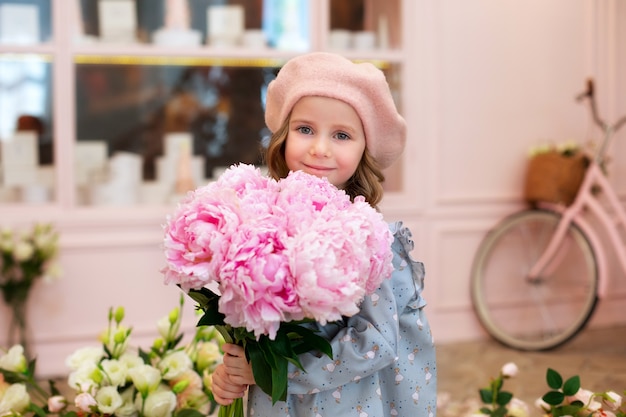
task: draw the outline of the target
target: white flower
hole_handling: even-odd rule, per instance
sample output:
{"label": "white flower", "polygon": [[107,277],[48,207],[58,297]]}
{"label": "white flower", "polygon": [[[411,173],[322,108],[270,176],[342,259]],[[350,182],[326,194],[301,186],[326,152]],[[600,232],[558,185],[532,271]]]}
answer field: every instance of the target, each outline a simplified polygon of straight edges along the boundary
{"label": "white flower", "polygon": [[97,393],[95,399],[97,403],[98,409],[101,413],[111,415],[115,413],[117,409],[123,405],[123,400],[118,392],[116,387],[111,386],[107,386],[100,389]]}
{"label": "white flower", "polygon": [[29,260],[34,255],[35,249],[33,245],[28,242],[21,241],[16,244],[14,251],[14,259],[19,262],[23,262]]}
{"label": "white flower", "polygon": [[131,353],[127,352],[127,353],[122,354],[118,360],[126,367],[127,373],[127,382],[130,382],[132,380],[130,376],[130,370],[138,366],[144,365],[143,360],[138,355]]}
{"label": "white flower", "polygon": [[163,317],[157,321],[157,328],[159,333],[164,340],[168,340],[168,336],[170,328],[170,324],[169,317],[165,316]]}
{"label": "white flower", "polygon": [[621,407],[622,403],[622,397],[618,394],[613,391],[608,391],[603,394],[602,405],[606,410],[615,411]]}
{"label": "white flower", "polygon": [[48,408],[51,413],[58,413],[62,411],[67,405],[67,400],[61,395],[56,395],[48,398]]}
{"label": "white flower", "polygon": [[66,365],[72,370],[77,370],[87,364],[97,364],[104,356],[104,350],[100,347],[84,347],[77,350],[69,356],[66,360]]}
{"label": "white flower", "polygon": [[516,376],[518,372],[518,368],[516,364],[512,362],[511,362],[504,364],[501,370],[502,376],[510,378],[510,377],[514,377]]}
{"label": "white flower", "polygon": [[91,392],[91,390],[98,387],[99,383],[94,377],[98,376],[100,372],[97,365],[93,363],[85,363],[82,367],[70,373],[68,377],[68,385],[73,388],[77,388],[81,390],[79,391]]}
{"label": "white flower", "polygon": [[113,386],[118,387],[123,385],[126,383],[128,376],[128,369],[124,363],[118,360],[114,359],[104,359],[100,364],[105,375],[109,383]]}
{"label": "white flower", "polygon": [[97,402],[91,394],[86,392],[83,392],[78,394],[75,398],[75,406],[82,411],[87,413],[91,412],[93,407],[97,406]]}
{"label": "white flower", "polygon": [[140,396],[137,397],[138,404],[136,405],[138,409],[143,409],[145,417],[171,417],[173,412],[175,409],[177,400],[175,395],[166,385],[160,385],[157,389],[150,393],[145,400],[142,408],[141,403],[142,400]]}
{"label": "white flower", "polygon": [[508,417],[529,417],[529,410],[527,404],[523,401],[519,399],[514,397],[509,403],[508,408]]}
{"label": "white flower", "polygon": [[129,374],[132,380],[134,385],[140,393],[144,396],[153,391],[158,387],[161,381],[161,372],[157,369],[149,365],[144,364],[139,366],[134,367],[129,370]]}
{"label": "white flower", "polygon": [[10,414],[20,414],[26,410],[30,403],[30,397],[26,389],[26,385],[24,384],[17,383],[9,386],[3,394],[0,400],[0,416]]}
{"label": "white flower", "polygon": [[22,373],[26,371],[28,367],[27,359],[25,358],[23,346],[18,344],[11,347],[8,352],[4,355],[0,357],[0,368],[9,371],[20,373]]}
{"label": "white flower", "polygon": [[136,392],[135,388],[131,386],[125,390],[120,394],[123,403],[117,410],[115,414],[118,417],[135,417],[138,415],[138,411],[135,405],[134,397]]}
{"label": "white flower", "polygon": [[211,391],[212,393],[212,378],[213,372],[208,369],[208,368],[203,371],[202,378],[203,384],[207,390]]}
{"label": "white flower", "polygon": [[586,405],[585,409],[592,412],[601,409],[601,402],[594,400],[594,392],[581,388],[577,392],[574,396],[568,398],[568,402],[570,403],[576,400],[580,401]]}
{"label": "white flower", "polygon": [[158,367],[163,374],[163,379],[168,380],[176,378],[188,370],[192,368],[193,364],[188,355],[183,351],[174,351],[176,352],[169,353],[159,362]]}
{"label": "white flower", "polygon": [[198,346],[196,361],[198,368],[201,372],[208,367],[213,367],[218,364],[222,361],[222,355],[218,346],[217,343],[209,342],[201,342]]}

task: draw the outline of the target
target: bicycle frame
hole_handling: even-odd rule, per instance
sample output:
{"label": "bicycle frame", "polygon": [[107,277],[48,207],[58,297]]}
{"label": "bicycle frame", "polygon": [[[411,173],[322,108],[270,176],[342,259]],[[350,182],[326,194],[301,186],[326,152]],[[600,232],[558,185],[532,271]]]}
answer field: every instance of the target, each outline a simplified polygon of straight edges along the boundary
{"label": "bicycle frame", "polygon": [[[555,232],[543,253],[528,273],[528,280],[537,280],[543,271],[549,270],[550,262],[556,260],[556,256],[561,245],[566,232],[572,223],[579,226],[591,243],[597,261],[598,275],[598,297],[602,298],[606,293],[608,282],[607,270],[608,266],[604,247],[595,230],[583,216],[583,210],[588,209],[598,220],[609,236],[611,244],[616,250],[622,268],[626,273],[626,247],[619,233],[620,227],[626,233],[626,214],[614,190],[599,165],[594,158],[587,169],[584,179],[573,203],[568,208],[562,205],[550,203],[539,203],[537,207],[560,213],[562,217]],[[609,215],[608,208],[603,205],[594,194],[594,187],[599,187],[608,201],[608,207],[614,211],[615,219]]]}

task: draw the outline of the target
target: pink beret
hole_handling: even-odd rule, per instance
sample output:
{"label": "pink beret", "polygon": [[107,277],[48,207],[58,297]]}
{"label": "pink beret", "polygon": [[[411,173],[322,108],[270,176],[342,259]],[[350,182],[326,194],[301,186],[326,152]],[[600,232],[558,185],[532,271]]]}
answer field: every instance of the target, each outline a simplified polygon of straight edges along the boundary
{"label": "pink beret", "polygon": [[269,84],[266,100],[265,122],[272,132],[276,132],[281,126],[298,100],[306,96],[322,96],[341,100],[352,106],[360,117],[365,131],[367,149],[382,169],[389,167],[402,153],[406,140],[406,123],[402,116],[398,113],[387,82],[383,72],[370,63],[355,63],[337,54],[318,52],[298,56],[288,61],[280,70],[276,78]]}

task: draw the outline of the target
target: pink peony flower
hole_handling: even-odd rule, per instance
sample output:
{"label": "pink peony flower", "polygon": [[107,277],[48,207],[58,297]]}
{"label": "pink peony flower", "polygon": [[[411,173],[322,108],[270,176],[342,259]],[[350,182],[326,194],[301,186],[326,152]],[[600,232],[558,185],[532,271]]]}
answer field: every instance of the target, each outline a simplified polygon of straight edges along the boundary
{"label": "pink peony flower", "polygon": [[252,165],[233,165],[216,181],[189,193],[165,224],[164,250],[166,259],[165,282],[180,285],[184,290],[197,289],[216,282],[220,294],[218,310],[225,315],[225,322],[234,327],[242,327],[256,336],[267,335],[273,340],[282,322],[310,318],[324,323],[356,314],[364,296],[374,291],[393,272],[391,247],[392,235],[382,216],[359,196],[353,203],[345,192],[336,188],[326,180],[301,172],[293,172],[279,182],[264,176]]}

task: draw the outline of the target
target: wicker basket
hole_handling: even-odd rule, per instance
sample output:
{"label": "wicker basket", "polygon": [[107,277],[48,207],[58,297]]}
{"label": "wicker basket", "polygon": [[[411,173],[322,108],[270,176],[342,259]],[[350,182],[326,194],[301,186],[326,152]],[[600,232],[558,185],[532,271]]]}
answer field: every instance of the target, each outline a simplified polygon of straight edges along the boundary
{"label": "wicker basket", "polygon": [[572,155],[564,155],[557,151],[550,151],[536,155],[530,159],[527,169],[524,193],[525,200],[532,204],[541,201],[565,204],[569,205],[573,202],[584,177],[589,161],[588,157],[582,152],[578,152]]}

